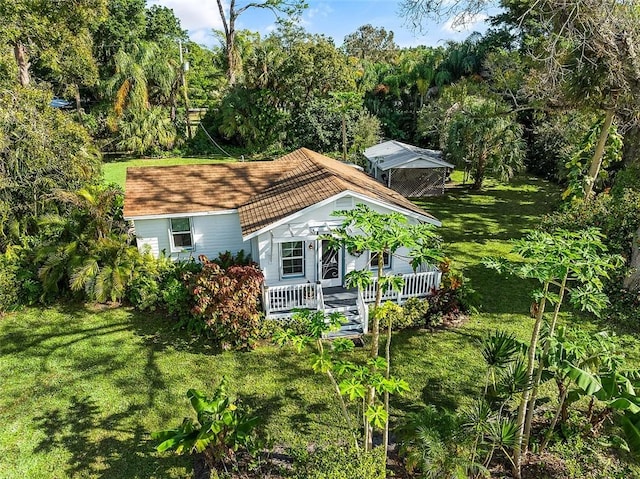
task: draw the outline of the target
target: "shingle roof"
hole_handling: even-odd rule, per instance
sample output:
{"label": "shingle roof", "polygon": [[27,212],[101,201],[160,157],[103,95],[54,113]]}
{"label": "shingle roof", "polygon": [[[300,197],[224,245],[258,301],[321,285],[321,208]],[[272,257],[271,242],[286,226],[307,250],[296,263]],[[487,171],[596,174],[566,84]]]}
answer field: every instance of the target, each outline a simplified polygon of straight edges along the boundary
{"label": "shingle roof", "polygon": [[127,167],[124,209],[124,213],[126,217],[183,213],[192,213],[236,209],[269,186],[283,172],[282,165],[270,162],[255,162],[173,166],[159,167]]}
{"label": "shingle roof", "polygon": [[364,152],[365,157],[374,163],[379,169],[384,170],[401,167],[416,160],[423,160],[430,166],[421,166],[431,168],[455,168],[453,165],[442,160],[442,151],[421,148],[393,140],[378,144],[366,149]]}
{"label": "shingle roof", "polygon": [[126,217],[202,212],[238,209],[243,236],[248,235],[308,207],[348,190],[410,211],[429,218],[435,218],[394,191],[387,188],[357,169],[307,149],[303,147],[275,161],[202,165],[188,165],[175,167],[131,168],[127,169],[126,193],[124,211]]}

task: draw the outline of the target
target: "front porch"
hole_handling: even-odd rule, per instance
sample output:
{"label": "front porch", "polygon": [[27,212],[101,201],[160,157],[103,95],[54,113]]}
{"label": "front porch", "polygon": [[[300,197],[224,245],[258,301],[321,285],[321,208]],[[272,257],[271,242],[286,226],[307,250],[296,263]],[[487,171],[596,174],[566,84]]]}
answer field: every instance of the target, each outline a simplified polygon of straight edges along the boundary
{"label": "front porch", "polygon": [[[295,309],[307,309],[322,310],[327,314],[338,312],[344,314],[347,320],[339,332],[331,336],[359,336],[368,332],[368,312],[369,304],[374,303],[377,280],[374,276],[371,286],[363,290],[357,289],[347,289],[342,286],[324,287],[319,283],[304,283],[285,285],[267,286],[263,287],[263,303],[267,319],[286,320],[290,319]],[[421,298],[429,296],[433,290],[438,288],[441,280],[441,272],[434,269],[426,272],[411,274],[400,274],[404,281],[404,285],[401,291],[388,291],[382,295],[382,301],[392,301],[402,305],[406,299],[413,297]]]}

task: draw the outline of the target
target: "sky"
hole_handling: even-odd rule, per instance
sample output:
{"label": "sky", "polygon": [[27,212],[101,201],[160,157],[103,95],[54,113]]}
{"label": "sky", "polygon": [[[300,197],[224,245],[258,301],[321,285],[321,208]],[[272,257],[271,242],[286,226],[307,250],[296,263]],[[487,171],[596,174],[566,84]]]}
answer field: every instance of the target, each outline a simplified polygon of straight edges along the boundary
{"label": "sky", "polygon": [[[341,45],[345,36],[356,31],[358,27],[367,24],[393,31],[396,43],[402,47],[407,47],[421,45],[436,46],[448,40],[463,40],[474,31],[484,32],[487,27],[485,23],[487,16],[480,14],[470,19],[463,27],[452,28],[453,18],[447,19],[440,23],[426,21],[421,32],[414,31],[398,13],[400,0],[307,0],[308,6],[302,17],[302,26],[309,32],[315,34],[323,34],[333,38],[337,46]],[[176,15],[181,21],[182,27],[188,30],[191,38],[195,42],[209,46],[218,44],[211,32],[213,28],[222,30],[222,24],[219,14],[216,0],[147,0],[148,5],[159,4],[173,9]],[[266,35],[275,28],[275,16],[267,10],[254,9],[245,11],[237,20],[236,29],[248,29]],[[236,1],[240,8],[246,1]]]}

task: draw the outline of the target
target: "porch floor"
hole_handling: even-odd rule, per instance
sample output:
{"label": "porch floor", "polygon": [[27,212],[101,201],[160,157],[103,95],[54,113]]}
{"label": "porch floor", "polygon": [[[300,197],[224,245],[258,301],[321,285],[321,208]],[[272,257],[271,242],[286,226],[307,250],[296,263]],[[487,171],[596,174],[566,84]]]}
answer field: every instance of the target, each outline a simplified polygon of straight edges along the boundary
{"label": "porch floor", "polygon": [[323,288],[323,294],[324,304],[326,309],[355,306],[357,301],[357,288],[347,289],[338,285],[338,287],[331,287]]}

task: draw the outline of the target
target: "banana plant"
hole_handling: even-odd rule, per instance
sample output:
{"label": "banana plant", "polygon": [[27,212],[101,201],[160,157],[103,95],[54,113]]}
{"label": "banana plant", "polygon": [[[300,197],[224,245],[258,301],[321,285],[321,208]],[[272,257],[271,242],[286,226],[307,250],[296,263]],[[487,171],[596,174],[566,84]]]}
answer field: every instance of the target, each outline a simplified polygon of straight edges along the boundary
{"label": "banana plant", "polygon": [[234,458],[237,451],[241,450],[253,454],[265,445],[258,437],[256,429],[259,423],[259,417],[251,415],[242,410],[236,402],[228,395],[226,378],[223,377],[218,387],[210,399],[203,392],[193,389],[188,389],[187,396],[196,415],[196,419],[185,418],[178,428],[151,433],[151,437],[160,442],[156,449],[160,452],[172,450],[179,454],[203,453],[208,464],[214,470],[216,465]]}

